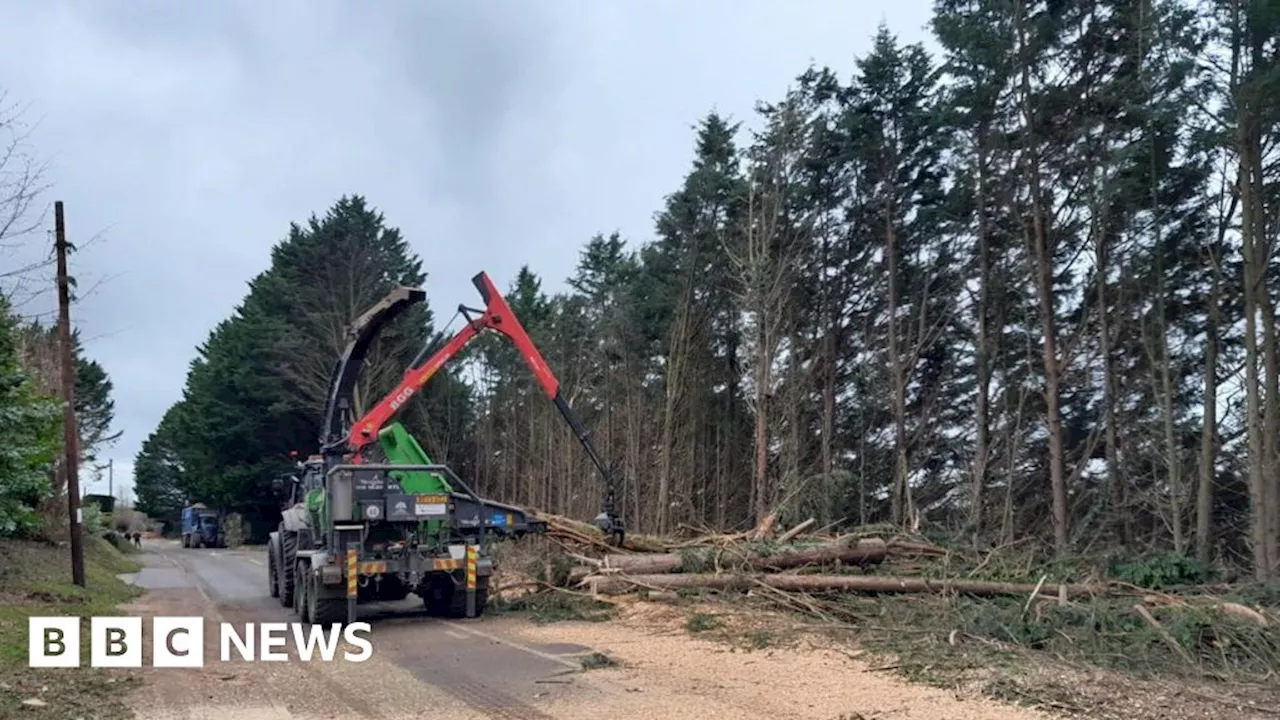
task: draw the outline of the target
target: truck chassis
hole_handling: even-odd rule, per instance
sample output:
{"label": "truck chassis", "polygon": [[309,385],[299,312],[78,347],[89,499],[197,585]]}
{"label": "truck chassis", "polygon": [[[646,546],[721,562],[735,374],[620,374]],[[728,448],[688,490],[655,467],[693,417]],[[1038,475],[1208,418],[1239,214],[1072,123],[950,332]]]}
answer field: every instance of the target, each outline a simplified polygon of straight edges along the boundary
{"label": "truck chassis", "polygon": [[[328,537],[317,538],[310,527],[298,523],[300,507],[290,508],[281,530],[271,533],[268,544],[268,590],[284,606],[293,608],[304,622],[327,624],[353,621],[357,604],[401,601],[411,592],[421,597],[429,614],[450,617],[475,617],[482,614],[487,604],[489,579],[494,567],[484,548],[489,537],[517,537],[546,530],[544,522],[531,519],[519,508],[478,498],[447,465],[362,464],[336,466],[327,470],[324,485],[330,521]],[[388,473],[419,472],[441,473],[464,491],[438,495],[405,494]],[[440,543],[420,542],[419,526],[435,522],[446,529]],[[382,530],[382,537],[399,538],[379,544],[369,541]]]}

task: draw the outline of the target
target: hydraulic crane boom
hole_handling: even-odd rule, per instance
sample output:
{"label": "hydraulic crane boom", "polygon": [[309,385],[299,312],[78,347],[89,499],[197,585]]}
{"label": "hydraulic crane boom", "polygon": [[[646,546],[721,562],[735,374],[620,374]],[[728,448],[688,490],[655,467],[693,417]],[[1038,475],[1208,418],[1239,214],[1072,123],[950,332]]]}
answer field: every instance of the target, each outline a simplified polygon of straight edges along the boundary
{"label": "hydraulic crane boom", "polygon": [[[459,310],[469,322],[446,345],[421,364],[409,368],[400,383],[376,405],[352,424],[343,444],[345,452],[354,455],[353,460],[358,463],[365,448],[376,442],[382,429],[408,400],[421,390],[439,369],[485,330],[496,330],[512,341],[533,373],[544,393],[555,405],[572,429],[605,483],[605,495],[601,514],[595,518],[597,524],[620,545],[624,534],[624,524],[616,514],[615,482],[612,474],[600,457],[585,427],[561,394],[559,382],[505,299],[486,273],[482,272],[471,278],[486,305],[483,311],[459,305]],[[426,296],[421,290],[398,289],[387,299],[392,303],[416,302]]]}

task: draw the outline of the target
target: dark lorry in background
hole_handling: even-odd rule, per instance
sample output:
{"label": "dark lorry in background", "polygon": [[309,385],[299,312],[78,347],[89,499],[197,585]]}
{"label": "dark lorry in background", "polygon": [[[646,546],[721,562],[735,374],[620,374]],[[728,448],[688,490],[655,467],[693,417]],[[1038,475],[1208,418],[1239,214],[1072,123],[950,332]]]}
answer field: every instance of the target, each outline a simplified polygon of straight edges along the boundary
{"label": "dark lorry in background", "polygon": [[225,539],[221,526],[219,512],[200,503],[184,508],[182,515],[182,526],[181,530],[182,546],[186,548],[214,548],[225,547]]}

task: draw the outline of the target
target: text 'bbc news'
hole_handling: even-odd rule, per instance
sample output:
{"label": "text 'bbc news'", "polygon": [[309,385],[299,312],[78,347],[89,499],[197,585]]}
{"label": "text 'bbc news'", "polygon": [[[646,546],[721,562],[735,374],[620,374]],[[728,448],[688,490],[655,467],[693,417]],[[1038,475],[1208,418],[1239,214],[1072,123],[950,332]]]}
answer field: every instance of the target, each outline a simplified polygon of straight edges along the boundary
{"label": "text 'bbc news'", "polygon": [[[301,623],[266,622],[237,625],[224,622],[217,625],[220,661],[283,662],[294,660],[289,651],[291,645],[299,661],[331,662],[338,659],[350,662],[363,662],[372,656],[369,624],[361,622],[327,628]],[[151,666],[165,668],[196,668],[205,666],[206,648],[205,620],[201,617],[154,617],[150,624]],[[90,618],[89,667],[143,667],[143,646],[147,641],[142,617],[107,616]],[[42,668],[81,667],[81,618],[76,616],[29,617],[29,666]]]}

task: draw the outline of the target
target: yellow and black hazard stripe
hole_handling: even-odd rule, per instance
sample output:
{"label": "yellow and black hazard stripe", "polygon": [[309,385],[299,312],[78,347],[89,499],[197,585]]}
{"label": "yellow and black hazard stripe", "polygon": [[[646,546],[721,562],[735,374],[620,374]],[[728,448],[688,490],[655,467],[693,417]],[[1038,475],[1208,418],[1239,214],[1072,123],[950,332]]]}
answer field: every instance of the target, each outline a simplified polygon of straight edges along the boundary
{"label": "yellow and black hazard stripe", "polygon": [[478,547],[475,545],[467,545],[466,550],[466,586],[468,590],[475,590],[477,586]]}
{"label": "yellow and black hazard stripe", "polygon": [[347,552],[347,597],[352,598],[356,597],[358,592],[358,551],[350,548]]}

